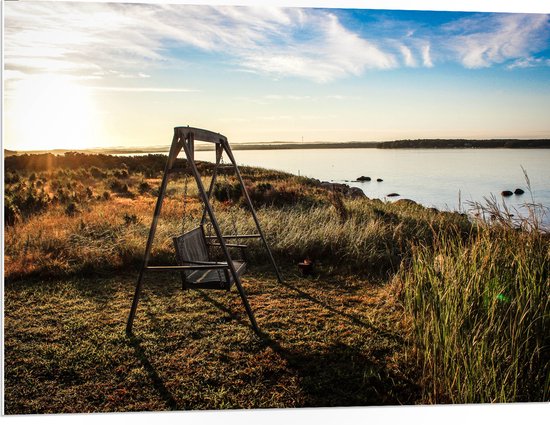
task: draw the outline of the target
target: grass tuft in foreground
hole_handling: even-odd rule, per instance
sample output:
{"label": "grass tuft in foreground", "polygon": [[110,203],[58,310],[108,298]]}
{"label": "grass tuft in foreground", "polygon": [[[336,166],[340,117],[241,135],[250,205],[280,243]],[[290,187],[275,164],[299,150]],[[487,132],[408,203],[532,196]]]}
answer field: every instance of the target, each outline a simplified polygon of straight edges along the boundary
{"label": "grass tuft in foreground", "polygon": [[415,343],[424,372],[424,383],[428,400],[433,403],[448,402],[456,403],[542,401],[549,399],[550,367],[550,303],[549,299],[550,241],[548,234],[518,231],[508,226],[480,224],[477,232],[464,239],[451,227],[434,232],[432,245],[414,245],[410,267],[402,269],[396,281],[401,290],[403,302],[411,315],[415,336]]}

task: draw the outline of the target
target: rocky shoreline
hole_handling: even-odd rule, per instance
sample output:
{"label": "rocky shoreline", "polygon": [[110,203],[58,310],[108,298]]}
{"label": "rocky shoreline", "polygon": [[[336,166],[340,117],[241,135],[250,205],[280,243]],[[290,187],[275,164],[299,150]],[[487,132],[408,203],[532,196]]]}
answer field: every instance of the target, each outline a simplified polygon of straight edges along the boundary
{"label": "rocky shoreline", "polygon": [[[344,197],[352,199],[361,198],[371,200],[381,200],[377,198],[369,198],[361,188],[351,186],[345,183],[341,183],[325,181],[322,181],[318,179],[311,179],[316,185],[337,193]],[[423,206],[412,199],[402,198],[393,202],[397,205],[416,206]],[[504,190],[500,193],[502,197],[509,197],[513,195],[520,196],[526,192],[521,188],[517,188],[513,191],[509,190]],[[368,182],[372,181],[371,177],[365,176],[360,176],[353,182]],[[387,197],[392,198],[402,196],[398,193],[393,192],[386,195]],[[437,208],[429,207],[423,207],[434,212],[440,212]],[[382,182],[382,178],[376,178],[377,182]],[[455,211],[455,213],[462,215],[467,215]]]}

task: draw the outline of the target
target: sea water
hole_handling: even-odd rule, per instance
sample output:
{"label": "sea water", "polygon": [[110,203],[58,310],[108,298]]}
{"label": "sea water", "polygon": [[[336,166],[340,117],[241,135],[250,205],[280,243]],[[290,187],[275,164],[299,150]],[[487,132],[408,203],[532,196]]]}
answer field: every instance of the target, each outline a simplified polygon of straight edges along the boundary
{"label": "sea water", "polygon": [[[472,202],[486,205],[486,199],[495,199],[501,206],[505,206],[517,216],[528,214],[525,205],[533,203],[543,206],[547,213],[543,220],[546,225],[550,223],[548,211],[550,207],[550,150],[544,149],[358,149],[291,149],[269,150],[235,150],[234,155],[239,165],[257,166],[284,171],[329,182],[342,183],[361,188],[368,197],[385,200],[410,199],[427,206],[445,210],[472,212]],[[214,159],[214,152],[196,152],[196,159],[210,161]],[[517,188],[523,189],[526,194],[507,197],[500,196],[503,190],[513,191]],[[355,181],[362,176],[370,177],[372,181],[366,182]],[[399,197],[387,197],[392,193],[398,193]]]}

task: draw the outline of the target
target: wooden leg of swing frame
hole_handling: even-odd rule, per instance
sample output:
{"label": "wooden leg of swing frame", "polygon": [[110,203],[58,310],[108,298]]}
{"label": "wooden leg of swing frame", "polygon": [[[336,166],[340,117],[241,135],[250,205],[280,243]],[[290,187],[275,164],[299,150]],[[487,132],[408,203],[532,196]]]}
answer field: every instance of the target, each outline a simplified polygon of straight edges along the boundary
{"label": "wooden leg of swing frame", "polygon": [[159,193],[148,238],[146,245],[144,257],[138,277],[133,300],[127,323],[126,330],[127,335],[131,335],[132,331],[133,323],[135,316],[143,283],[143,278],[144,272],[148,264],[153,241],[164,198],[169,177],[169,172],[181,148],[182,147],[178,145],[176,132],[175,132],[163,176]]}
{"label": "wooden leg of swing frame", "polygon": [[[196,181],[199,192],[208,214],[224,255],[229,266],[229,270],[233,278],[253,329],[259,336],[261,333],[246,295],[227,247],[217,220],[214,214],[204,186],[197,168],[192,158],[191,151],[192,143],[187,143],[183,140],[183,148],[186,154],[187,158],[191,158],[189,164]],[[192,138],[188,141],[191,142]]]}

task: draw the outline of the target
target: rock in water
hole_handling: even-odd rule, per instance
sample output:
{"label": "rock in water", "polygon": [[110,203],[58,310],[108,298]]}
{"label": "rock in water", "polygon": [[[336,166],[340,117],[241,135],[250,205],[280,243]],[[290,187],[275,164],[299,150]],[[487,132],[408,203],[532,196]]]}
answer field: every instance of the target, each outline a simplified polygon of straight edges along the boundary
{"label": "rock in water", "polygon": [[380,178],[377,178],[376,180],[377,182],[381,182],[384,180]]}
{"label": "rock in water", "polygon": [[509,190],[505,190],[501,192],[501,195],[505,197],[509,197],[509,196],[513,195],[513,192]]}
{"label": "rock in water", "polygon": [[360,176],[362,177],[358,177],[357,180],[358,181],[371,181],[371,178],[367,176]]}
{"label": "rock in water", "polygon": [[525,193],[524,190],[523,190],[520,188],[516,188],[514,192],[514,194],[519,195],[521,195]]}
{"label": "rock in water", "polygon": [[360,198],[358,197],[366,198],[365,193],[359,188],[355,187],[351,187],[346,184],[338,183],[332,183],[324,181],[320,183],[320,186],[330,191],[339,193],[344,196],[352,198]]}

